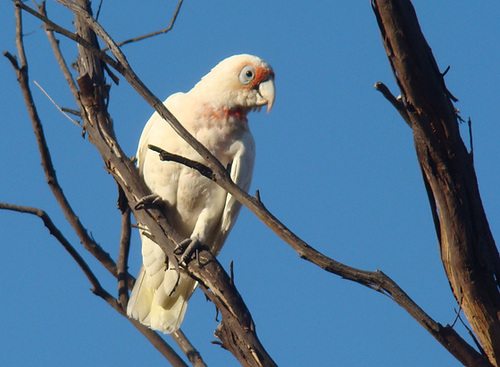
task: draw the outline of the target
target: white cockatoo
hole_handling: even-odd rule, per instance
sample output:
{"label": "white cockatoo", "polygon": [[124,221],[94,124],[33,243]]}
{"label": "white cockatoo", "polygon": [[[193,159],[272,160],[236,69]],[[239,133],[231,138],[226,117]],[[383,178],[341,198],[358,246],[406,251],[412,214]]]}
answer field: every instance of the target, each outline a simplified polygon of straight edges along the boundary
{"label": "white cockatoo", "polygon": [[[230,167],[230,175],[233,181],[247,192],[250,186],[255,156],[255,144],[249,129],[247,113],[266,105],[269,113],[275,98],[274,73],[270,65],[256,56],[243,54],[230,57],[222,61],[187,93],[177,93],[170,96],[164,103],[185,128],[213,154],[226,167]],[[145,126],[138,147],[137,157],[139,170],[150,190],[161,198],[169,221],[180,235],[191,241],[197,241],[207,246],[214,255],[218,254],[236,220],[241,206],[234,198],[212,181],[202,176],[195,170],[178,163],[160,161],[158,153],[148,149],[149,143],[170,152],[204,163],[202,157],[189,145],[155,112]],[[168,333],[178,330],[186,312],[187,302],[198,284],[184,273],[178,271],[168,260],[161,248],[146,235],[141,234],[143,263],[128,303],[127,314],[153,329]]]}

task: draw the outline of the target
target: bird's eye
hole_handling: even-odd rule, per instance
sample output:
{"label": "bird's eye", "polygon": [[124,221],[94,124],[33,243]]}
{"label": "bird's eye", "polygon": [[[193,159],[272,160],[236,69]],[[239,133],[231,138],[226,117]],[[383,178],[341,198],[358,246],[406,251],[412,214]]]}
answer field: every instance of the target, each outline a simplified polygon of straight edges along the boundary
{"label": "bird's eye", "polygon": [[255,76],[255,69],[253,66],[249,65],[246,65],[241,71],[239,75],[239,81],[243,84],[248,84],[254,80]]}

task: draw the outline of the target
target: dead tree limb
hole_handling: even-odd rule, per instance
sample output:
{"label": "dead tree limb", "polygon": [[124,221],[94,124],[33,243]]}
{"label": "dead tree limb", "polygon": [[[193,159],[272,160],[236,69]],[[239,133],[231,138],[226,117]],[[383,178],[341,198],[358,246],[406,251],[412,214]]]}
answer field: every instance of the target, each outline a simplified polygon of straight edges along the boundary
{"label": "dead tree limb", "polygon": [[178,345],[187,357],[194,367],[206,367],[206,365],[201,357],[200,353],[196,349],[189,341],[180,328],[178,331],[174,332],[172,336]]}
{"label": "dead tree limb", "polygon": [[13,211],[21,213],[26,213],[34,215],[41,219],[51,235],[55,237],[58,241],[71,256],[82,270],[85,275],[93,287],[92,292],[96,294],[104,294],[103,289],[98,279],[78,252],[55,225],[48,214],[44,210],[37,208],[0,202],[0,209]]}
{"label": "dead tree limb", "polygon": [[166,28],[147,34],[122,41],[117,44],[118,46],[122,46],[126,44],[143,40],[152,37],[169,32],[172,29],[175,22],[179,13],[183,0],[179,0],[177,6],[171,19],[170,23]]}
{"label": "dead tree limb", "polygon": [[[498,288],[500,269],[500,258],[483,207],[478,187],[473,161],[460,136],[458,116],[453,104],[456,100],[446,88],[443,76],[421,31],[413,6],[409,0],[373,0],[372,4],[378,23],[387,55],[402,96],[402,100],[412,128],[417,155],[430,202],[440,247],[441,258],[454,295],[478,338],[491,364],[500,367],[500,294]],[[468,359],[468,365],[474,365]]]}
{"label": "dead tree limb", "polygon": [[[92,285],[92,292],[104,300],[120,314],[126,318],[126,314],[120,303],[109,293],[102,287],[98,279],[84,260],[75,248],[65,237],[56,226],[46,212],[38,208],[36,208],[0,202],[0,209],[13,211],[35,215],[41,219],[51,235],[55,237],[58,241],[76,262]],[[167,343],[154,331],[146,327],[135,320],[129,319],[130,322],[142,333],[173,366],[178,367],[187,367],[187,365]]]}

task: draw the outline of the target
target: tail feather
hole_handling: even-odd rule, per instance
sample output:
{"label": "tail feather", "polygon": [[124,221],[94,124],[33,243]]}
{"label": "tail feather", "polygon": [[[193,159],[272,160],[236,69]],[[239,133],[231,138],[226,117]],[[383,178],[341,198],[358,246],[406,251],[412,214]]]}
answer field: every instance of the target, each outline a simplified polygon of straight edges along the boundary
{"label": "tail feather", "polygon": [[[127,314],[131,317],[137,320],[151,328],[166,333],[171,333],[179,329],[185,314],[188,302],[198,283],[187,276],[172,269],[165,272],[162,284],[158,287],[154,286],[155,281],[151,282],[143,266],[140,271],[135,285],[132,291],[127,308]],[[172,293],[172,284],[177,284]]]}
{"label": "tail feather", "polygon": [[149,326],[149,316],[152,303],[153,299],[154,291],[148,284],[144,284],[145,282],[146,273],[143,265],[138,275],[137,279],[130,296],[127,306],[127,315],[136,319],[145,325]]}

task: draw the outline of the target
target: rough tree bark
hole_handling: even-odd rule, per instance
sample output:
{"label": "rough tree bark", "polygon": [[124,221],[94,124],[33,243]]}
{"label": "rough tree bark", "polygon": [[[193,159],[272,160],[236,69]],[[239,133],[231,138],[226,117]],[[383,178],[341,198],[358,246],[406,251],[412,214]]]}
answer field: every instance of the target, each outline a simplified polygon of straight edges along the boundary
{"label": "rough tree bark", "polygon": [[459,129],[459,117],[452,103],[455,99],[446,88],[442,74],[422,33],[413,6],[409,0],[373,0],[372,5],[376,15],[386,52],[402,96],[398,109],[413,130],[415,148],[432,209],[440,248],[441,258],[454,295],[470,324],[490,362],[496,366],[500,366],[500,296],[498,285],[500,270],[500,259],[484,210],[479,192],[472,156],[461,139]]}

